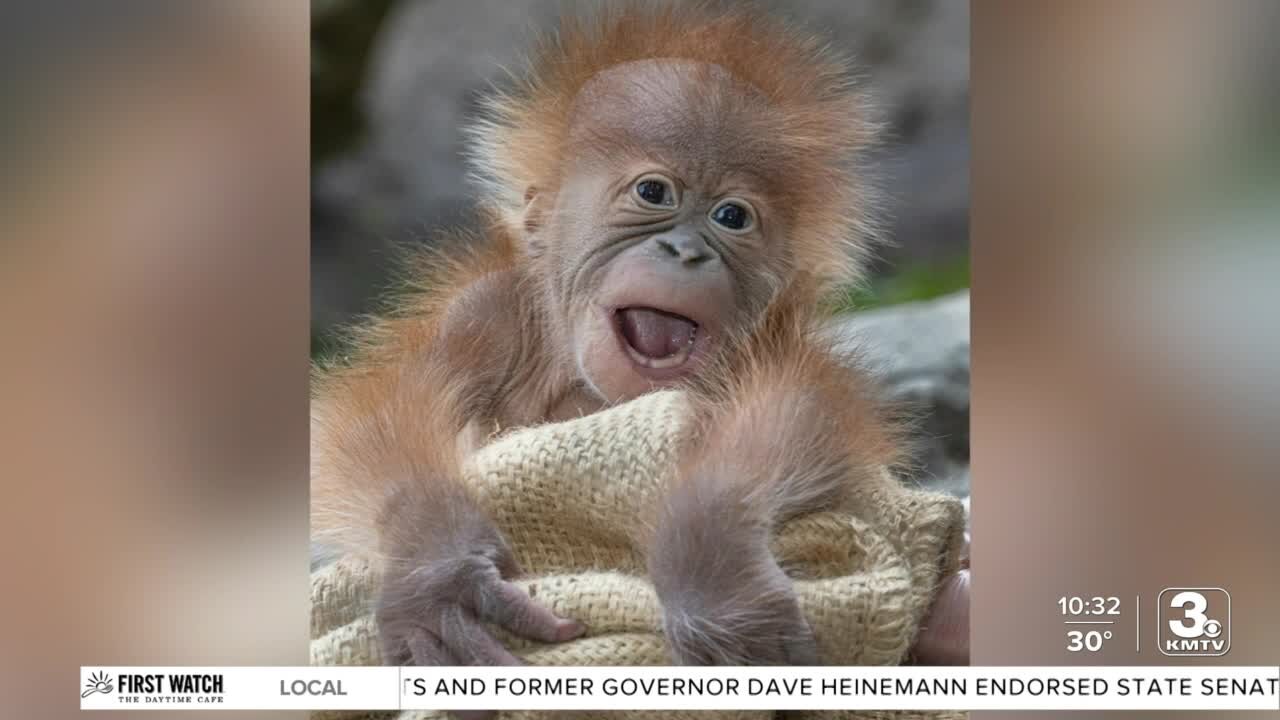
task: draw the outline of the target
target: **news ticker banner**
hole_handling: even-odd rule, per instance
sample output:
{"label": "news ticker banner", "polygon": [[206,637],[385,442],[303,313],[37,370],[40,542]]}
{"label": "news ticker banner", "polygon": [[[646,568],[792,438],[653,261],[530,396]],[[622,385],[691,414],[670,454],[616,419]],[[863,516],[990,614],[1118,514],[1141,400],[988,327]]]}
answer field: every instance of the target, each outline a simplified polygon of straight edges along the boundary
{"label": "news ticker banner", "polygon": [[231,710],[739,710],[763,708],[793,710],[1280,710],[1280,667],[1154,667],[1150,666],[956,667],[558,667],[85,667],[79,673],[82,710],[190,709]]}

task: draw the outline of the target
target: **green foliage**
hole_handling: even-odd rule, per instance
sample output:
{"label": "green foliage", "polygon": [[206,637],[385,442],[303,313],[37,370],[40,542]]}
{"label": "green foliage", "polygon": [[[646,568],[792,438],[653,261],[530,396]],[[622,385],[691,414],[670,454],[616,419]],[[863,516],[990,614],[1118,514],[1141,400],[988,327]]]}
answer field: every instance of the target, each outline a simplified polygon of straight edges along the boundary
{"label": "green foliage", "polygon": [[967,253],[964,257],[948,262],[910,266],[888,275],[874,279],[862,286],[850,288],[838,298],[833,307],[835,313],[848,312],[935,298],[967,288],[970,284],[970,263]]}

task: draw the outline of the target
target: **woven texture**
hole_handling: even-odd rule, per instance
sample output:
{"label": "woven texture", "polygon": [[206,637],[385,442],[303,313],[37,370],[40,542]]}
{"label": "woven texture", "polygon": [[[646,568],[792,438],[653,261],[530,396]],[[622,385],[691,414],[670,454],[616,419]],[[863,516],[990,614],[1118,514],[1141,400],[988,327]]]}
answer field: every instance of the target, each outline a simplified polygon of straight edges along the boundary
{"label": "woven texture", "polygon": [[[546,645],[497,633],[518,656],[534,665],[661,665],[671,663],[661,630],[661,610],[652,586],[645,576],[643,555],[630,539],[648,499],[670,474],[690,414],[683,394],[666,390],[580,419],[516,431],[483,448],[472,460],[467,477],[509,541],[527,575],[521,584],[557,614],[581,620],[588,628],[587,636],[563,644]],[[846,509],[794,519],[778,531],[772,545],[779,562],[794,578],[799,601],[817,639],[824,665],[896,665],[904,661],[941,576],[955,570],[963,526],[963,508],[951,497],[903,488],[886,475],[884,482],[857,489]],[[317,571],[312,578],[312,663],[319,665],[376,665],[381,663],[370,607],[377,575],[364,561],[348,557]],[[607,715],[576,713],[572,717],[719,717],[770,718],[772,712],[692,713],[610,711]],[[863,713],[858,717],[941,717],[950,715]],[[560,717],[567,713],[507,713],[505,718]],[[400,719],[445,717],[441,714],[405,712]]]}

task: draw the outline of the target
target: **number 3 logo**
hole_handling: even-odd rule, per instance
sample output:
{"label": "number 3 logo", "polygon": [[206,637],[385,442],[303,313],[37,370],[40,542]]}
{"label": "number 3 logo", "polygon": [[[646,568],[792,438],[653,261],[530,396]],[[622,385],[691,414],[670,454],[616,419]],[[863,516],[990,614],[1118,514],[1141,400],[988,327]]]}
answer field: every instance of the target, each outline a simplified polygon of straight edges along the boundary
{"label": "number 3 logo", "polygon": [[1170,620],[1168,624],[1171,631],[1179,637],[1188,639],[1201,637],[1204,633],[1206,624],[1210,619],[1204,614],[1208,604],[1206,599],[1201,593],[1185,591],[1177,594],[1170,600],[1170,607],[1183,610],[1184,616],[1183,620]]}

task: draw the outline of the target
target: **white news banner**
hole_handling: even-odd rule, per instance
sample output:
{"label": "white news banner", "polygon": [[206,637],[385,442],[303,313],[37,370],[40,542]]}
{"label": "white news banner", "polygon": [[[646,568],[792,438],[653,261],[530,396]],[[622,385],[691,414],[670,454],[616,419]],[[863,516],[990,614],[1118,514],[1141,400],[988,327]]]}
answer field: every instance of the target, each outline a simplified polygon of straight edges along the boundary
{"label": "white news banner", "polygon": [[1106,666],[933,668],[929,667],[503,667],[499,668],[341,667],[84,667],[79,678],[82,710],[158,709],[294,710],[468,710],[749,709],[984,710],[1280,710],[1280,667],[1124,667]]}

